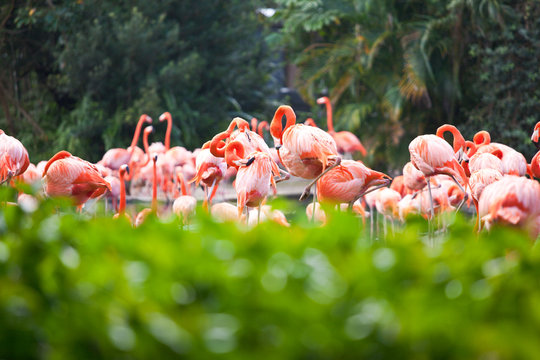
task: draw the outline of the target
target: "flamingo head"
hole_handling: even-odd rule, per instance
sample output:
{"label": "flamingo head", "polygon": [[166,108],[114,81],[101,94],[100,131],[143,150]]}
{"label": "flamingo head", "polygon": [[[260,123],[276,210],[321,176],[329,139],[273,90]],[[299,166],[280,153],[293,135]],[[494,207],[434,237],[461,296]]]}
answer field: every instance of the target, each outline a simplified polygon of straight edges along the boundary
{"label": "flamingo head", "polygon": [[376,186],[380,187],[384,186],[388,186],[392,183],[392,178],[389,176],[383,173],[375,171],[371,171],[371,173],[366,177],[365,184],[365,188],[370,188]]}
{"label": "flamingo head", "polygon": [[161,122],[166,121],[164,120],[168,120],[168,118],[171,118],[171,114],[168,112],[164,112],[164,113],[160,115],[159,120]]}
{"label": "flamingo head", "polygon": [[125,173],[126,174],[129,176],[130,172],[129,167],[127,164],[123,164],[119,169],[119,173],[120,177],[123,177]]}
{"label": "flamingo head", "polygon": [[539,142],[540,134],[540,122],[538,122],[535,126],[533,133],[531,137],[531,141],[536,144],[537,143]]}
{"label": "flamingo head", "polygon": [[143,121],[148,123],[151,124],[153,120],[152,119],[151,117],[145,114],[141,115],[141,117]]}
{"label": "flamingo head", "polygon": [[326,103],[330,102],[329,98],[325,96],[321,97],[317,99],[317,104],[326,104]]}
{"label": "flamingo head", "polygon": [[158,159],[158,155],[159,154],[155,153],[152,155],[152,159],[154,163],[156,163]]}

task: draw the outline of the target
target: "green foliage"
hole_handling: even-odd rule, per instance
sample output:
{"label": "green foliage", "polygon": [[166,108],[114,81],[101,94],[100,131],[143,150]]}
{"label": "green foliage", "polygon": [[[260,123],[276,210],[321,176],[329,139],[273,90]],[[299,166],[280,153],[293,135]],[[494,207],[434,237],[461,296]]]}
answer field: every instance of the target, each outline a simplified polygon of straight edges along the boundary
{"label": "green foliage", "polygon": [[471,69],[467,76],[471,81],[471,85],[468,89],[468,97],[472,102],[466,114],[469,119],[467,130],[472,135],[476,129],[485,129],[496,135],[494,140],[512,145],[519,151],[523,152],[529,160],[537,149],[530,145],[530,136],[535,123],[540,120],[538,116],[538,105],[540,98],[540,4],[536,2],[520,2],[514,5],[516,13],[521,15],[502,29],[491,27],[484,33],[476,34],[475,43],[469,50]]}
{"label": "green foliage", "polygon": [[[190,227],[182,230],[176,221],[151,218],[140,228],[134,230],[125,220],[116,221],[100,215],[87,219],[50,200],[44,200],[36,212],[25,212],[19,208],[2,205],[0,212],[0,358],[61,359],[170,358],[180,356],[184,358],[277,359],[437,358],[452,359],[495,357],[501,359],[533,359],[539,351],[540,314],[537,305],[540,298],[540,259],[538,246],[532,246],[525,234],[501,228],[476,238],[469,223],[460,218],[450,227],[449,232],[432,247],[419,235],[426,227],[422,219],[412,221],[394,236],[371,243],[358,220],[344,213],[334,214],[327,227],[314,227],[300,220],[289,229],[266,223],[250,231],[231,223],[219,224],[201,213]],[[4,192],[2,198],[15,196]]]}
{"label": "green foliage", "polygon": [[[83,0],[50,2],[16,2],[12,8],[5,6],[6,24],[0,27],[0,51],[7,56],[0,58],[0,82],[11,96],[0,118],[0,126],[12,135],[23,138],[35,132],[23,122],[16,122],[25,107],[30,117],[42,129],[44,138],[30,154],[47,157],[62,148],[93,161],[98,160],[107,148],[127,146],[133,134],[136,121],[145,112],[156,119],[163,111],[169,111],[173,118],[172,144],[195,148],[211,137],[218,123],[228,121],[237,109],[231,103],[231,98],[246,112],[262,113],[265,109],[266,84],[269,71],[265,45],[261,40],[264,29],[256,14],[258,1],[235,0],[226,2],[211,0],[175,2],[168,0],[150,2],[137,0],[113,1]],[[156,141],[162,141],[166,126],[156,124]]]}
{"label": "green foliage", "polygon": [[[495,102],[501,110],[495,110],[497,126],[487,126],[494,131],[504,132],[503,140],[513,147],[524,140],[524,132],[509,131],[505,124],[512,123],[529,133],[533,122],[539,120],[532,109],[537,98],[538,80],[537,74],[538,3],[525,0],[514,2],[499,0],[409,1],[322,0],[312,1],[278,0],[277,22],[282,23],[282,41],[287,47],[289,56],[300,68],[299,88],[304,96],[312,105],[321,93],[327,92],[335,106],[337,128],[354,131],[370,150],[370,161],[376,167],[400,167],[408,158],[407,144],[418,134],[433,132],[444,123],[453,123],[459,126],[469,122],[469,133],[490,121]],[[509,47],[504,54],[497,54],[499,44]],[[521,68],[517,61],[528,64]],[[475,53],[472,61],[469,53]]]}

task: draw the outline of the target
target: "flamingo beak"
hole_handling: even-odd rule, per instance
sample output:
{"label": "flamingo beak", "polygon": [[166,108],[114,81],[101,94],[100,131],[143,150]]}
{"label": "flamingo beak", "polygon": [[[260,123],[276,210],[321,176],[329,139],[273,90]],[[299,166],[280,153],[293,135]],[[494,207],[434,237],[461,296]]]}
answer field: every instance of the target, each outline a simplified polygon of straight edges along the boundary
{"label": "flamingo beak", "polygon": [[531,137],[531,141],[535,143],[538,143],[540,136],[539,130],[537,129],[535,129]]}
{"label": "flamingo beak", "polygon": [[158,156],[156,153],[153,157],[153,161],[156,162],[157,162]]}
{"label": "flamingo beak", "polygon": [[125,167],[126,171],[126,172],[129,176],[130,175],[130,171],[129,166],[126,165],[126,169]]}
{"label": "flamingo beak", "polygon": [[326,99],[324,98],[326,97],[322,97],[317,99],[317,104],[324,104]]}
{"label": "flamingo beak", "polygon": [[254,162],[255,158],[256,157],[251,157],[253,158],[250,158],[247,162],[245,166],[249,166],[250,165]]}
{"label": "flamingo beak", "polygon": [[165,113],[164,113],[160,115],[159,120],[161,122],[166,120],[166,118]]}

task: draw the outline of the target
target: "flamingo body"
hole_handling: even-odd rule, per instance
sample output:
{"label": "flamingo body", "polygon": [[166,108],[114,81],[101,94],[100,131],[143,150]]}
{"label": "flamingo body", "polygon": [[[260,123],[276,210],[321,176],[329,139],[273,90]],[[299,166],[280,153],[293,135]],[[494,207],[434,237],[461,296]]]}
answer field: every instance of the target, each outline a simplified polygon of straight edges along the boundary
{"label": "flamingo body", "polygon": [[98,170],[93,164],[72,155],[66,151],[61,151],[51,158],[47,164],[44,171],[43,176],[45,191],[48,196],[60,196],[71,197],[76,205],[81,205],[91,198],[96,198],[104,194],[107,190],[111,191],[111,186],[100,174]]}
{"label": "flamingo body", "polygon": [[16,176],[23,174],[30,164],[27,150],[19,140],[6,134],[0,129],[0,184],[5,182]]}

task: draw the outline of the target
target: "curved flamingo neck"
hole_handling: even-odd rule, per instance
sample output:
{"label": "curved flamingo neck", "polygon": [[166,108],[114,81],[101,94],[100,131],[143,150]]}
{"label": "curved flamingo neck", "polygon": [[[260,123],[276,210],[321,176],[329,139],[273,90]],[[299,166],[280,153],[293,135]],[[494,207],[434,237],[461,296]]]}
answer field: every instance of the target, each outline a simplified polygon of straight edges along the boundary
{"label": "curved flamingo neck", "polygon": [[187,188],[185,182],[184,177],[181,171],[177,171],[177,180],[179,181],[181,188],[181,194],[184,196],[188,195]]}
{"label": "curved flamingo neck", "polygon": [[237,127],[241,131],[249,130],[251,128],[250,127],[249,123],[245,120],[239,117],[235,117],[231,122],[226,132],[230,134],[234,131],[235,127]]}
{"label": "curved flamingo neck", "polygon": [[468,140],[464,143],[466,143],[466,153],[469,158],[473,156],[477,151],[477,148],[475,143],[471,141]]}
{"label": "curved flamingo neck", "polygon": [[329,98],[325,96],[326,97],[322,97],[317,100],[317,103],[321,104],[324,103],[326,108],[327,118],[327,122],[328,132],[331,133],[335,132],[334,129],[333,124],[333,120],[332,107],[331,102]]}
{"label": "curved flamingo neck", "polygon": [[445,124],[438,128],[436,134],[439,137],[444,139],[444,133],[446,132],[450,132],[453,136],[453,146],[454,152],[458,152],[460,149],[464,149],[466,147],[466,143],[465,140],[460,132],[455,126],[447,124]]}
{"label": "curved flamingo neck", "polygon": [[267,121],[263,121],[259,123],[257,131],[260,136],[263,137],[263,131],[264,129],[269,130],[269,125]]}
{"label": "curved flamingo neck", "polygon": [[153,212],[157,212],[157,165],[156,167],[157,159],[157,155],[153,160],[153,175],[152,194],[152,201],[151,208]]}
{"label": "curved flamingo neck", "polygon": [[306,125],[308,125],[314,127],[318,127],[314,120],[311,118],[307,118],[305,122],[303,123]]}
{"label": "curved flamingo neck", "polygon": [[47,162],[43,172],[42,176],[45,176],[46,175],[49,168],[52,163],[58,160],[72,156],[70,153],[64,150],[62,150],[56,154]]}
{"label": "curved flamingo neck", "polygon": [[136,145],[137,145],[143,123],[143,122],[147,121],[151,124],[151,120],[147,120],[150,119],[146,114],[142,114],[144,115],[141,115],[136,126],[136,128],[131,144],[131,149],[130,154],[133,154]]}
{"label": "curved flamingo neck", "polygon": [[226,150],[225,155],[225,159],[228,165],[232,167],[238,168],[238,164],[236,162],[243,159],[245,155],[245,151],[244,147],[242,143],[238,141],[232,141],[232,142],[228,144]]}
{"label": "curved flamingo neck", "polygon": [[122,166],[119,171],[120,185],[120,202],[118,210],[119,214],[123,215],[125,213],[126,201],[125,180],[126,167]]}
{"label": "curved flamingo neck", "polygon": [[473,142],[478,146],[482,146],[490,144],[491,140],[489,132],[483,130],[476,133],[473,138]]}
{"label": "curved flamingo neck", "polygon": [[228,138],[231,134],[229,132],[225,131],[214,136],[210,143],[210,151],[213,156],[222,158],[225,157],[225,150],[226,144],[224,140]]}
{"label": "curved flamingo neck", "polygon": [[142,166],[146,166],[150,160],[149,143],[148,138],[149,134],[153,132],[153,127],[151,126],[144,128],[143,137],[143,144],[145,153],[147,158],[146,159],[146,160]]}
{"label": "curved flamingo neck", "polygon": [[169,112],[165,112],[164,114],[164,118],[165,118],[167,122],[167,126],[165,140],[165,149],[167,152],[170,148],[170,139],[172,128],[172,117],[170,113]]}
{"label": "curved flamingo neck", "polygon": [[[281,140],[282,135],[285,130],[291,126],[295,125],[296,121],[296,116],[293,109],[287,105],[281,105],[276,111],[270,125],[270,131],[272,136]],[[286,117],[286,125],[284,130],[281,121],[284,114]]]}
{"label": "curved flamingo neck", "polygon": [[257,130],[258,118],[257,120],[254,116],[251,120],[251,129],[253,132],[257,132]]}

